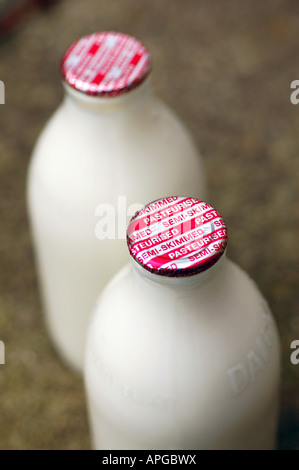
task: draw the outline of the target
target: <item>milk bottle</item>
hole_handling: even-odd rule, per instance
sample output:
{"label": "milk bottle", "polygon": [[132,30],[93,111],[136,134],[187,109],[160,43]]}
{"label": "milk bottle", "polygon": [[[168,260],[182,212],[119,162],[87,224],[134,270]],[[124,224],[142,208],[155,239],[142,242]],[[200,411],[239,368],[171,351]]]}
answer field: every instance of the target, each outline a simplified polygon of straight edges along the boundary
{"label": "milk bottle", "polygon": [[28,186],[28,206],[43,302],[47,324],[52,338],[59,352],[69,365],[78,371],[82,370],[85,331],[89,313],[98,294],[117,270],[125,263],[127,256],[124,240],[127,223],[134,212],[148,201],[161,196],[162,190],[183,195],[187,191],[199,197],[204,197],[205,187],[201,159],[189,134],[179,119],[153,92],[151,84],[151,60],[148,50],[136,39],[125,34],[114,32],[103,32],[89,35],[78,40],[66,51],[60,66],[65,95],[63,102],[47,124],[36,144],[29,169]]}
{"label": "milk bottle", "polygon": [[219,213],[208,204],[191,197],[169,197],[151,202],[133,217],[128,227],[127,238],[131,261],[112,280],[99,298],[88,329],[85,371],[88,408],[94,449],[181,449],[274,449],[276,434],[280,361],[278,334],[276,326],[267,304],[257,287],[244,271],[226,257],[227,235],[226,225]]}

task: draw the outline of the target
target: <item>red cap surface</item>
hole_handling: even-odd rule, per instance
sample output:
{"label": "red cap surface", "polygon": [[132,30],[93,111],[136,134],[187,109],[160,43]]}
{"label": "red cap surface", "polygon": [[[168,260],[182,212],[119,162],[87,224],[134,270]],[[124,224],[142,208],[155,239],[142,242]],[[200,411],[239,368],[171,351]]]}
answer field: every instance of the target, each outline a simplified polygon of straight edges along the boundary
{"label": "red cap surface", "polygon": [[127,241],[130,253],[134,260],[147,270],[153,273],[170,277],[190,276],[206,270],[215,264],[223,254],[227,245],[227,232],[226,225],[219,213],[208,204],[195,198],[175,197],[162,198],[152,202],[134,215],[129,224],[127,232]]}
{"label": "red cap surface", "polygon": [[116,96],[126,92],[138,86],[148,75],[151,69],[151,61],[149,53],[145,46],[133,37],[122,33],[112,32],[99,32],[81,38],[69,47],[62,59],[60,68],[63,79],[71,86],[76,89],[87,94],[108,97]]}

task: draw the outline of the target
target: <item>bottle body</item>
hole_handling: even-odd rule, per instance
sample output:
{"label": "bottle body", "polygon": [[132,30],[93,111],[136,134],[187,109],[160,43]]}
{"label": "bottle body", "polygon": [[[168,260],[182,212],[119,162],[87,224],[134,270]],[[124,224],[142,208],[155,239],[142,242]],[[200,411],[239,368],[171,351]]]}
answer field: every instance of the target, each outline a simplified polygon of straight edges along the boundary
{"label": "bottle body", "polygon": [[276,327],[265,301],[254,284],[244,272],[229,260],[224,259],[221,267],[199,286],[189,285],[179,279],[172,279],[170,284],[160,284],[140,275],[135,268],[128,265],[108,286],[99,300],[93,315],[88,334],[85,369],[85,375],[89,413],[94,449],[105,449],[271,449],[275,447],[277,419],[279,372],[279,342]]}
{"label": "bottle body", "polygon": [[[74,369],[82,370],[86,326],[90,312],[99,293],[114,273],[126,262],[127,250],[124,242],[127,217],[147,200],[158,198],[165,189],[170,193],[190,192],[202,198],[205,191],[205,184],[199,155],[188,133],[177,118],[152,92],[148,78],[144,83],[126,95],[107,99],[87,96],[78,91],[68,90],[63,103],[49,122],[40,137],[31,160],[28,179],[28,206],[46,318],[53,339],[62,356]],[[124,228],[121,234],[121,222]]]}

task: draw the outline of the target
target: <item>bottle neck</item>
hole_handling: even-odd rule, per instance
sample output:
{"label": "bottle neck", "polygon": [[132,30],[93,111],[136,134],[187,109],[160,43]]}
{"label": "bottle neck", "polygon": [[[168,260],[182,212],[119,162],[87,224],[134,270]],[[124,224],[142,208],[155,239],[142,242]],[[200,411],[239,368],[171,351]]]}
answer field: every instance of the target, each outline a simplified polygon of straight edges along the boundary
{"label": "bottle neck", "polygon": [[133,270],[139,278],[149,282],[155,283],[161,285],[166,286],[175,290],[186,289],[190,289],[197,288],[203,286],[212,281],[226,268],[227,262],[226,252],[224,252],[220,259],[210,268],[198,274],[193,275],[184,277],[170,277],[158,275],[151,272],[144,268],[139,264],[131,257],[131,262],[133,266]]}
{"label": "bottle neck", "polygon": [[73,88],[64,81],[62,82],[65,90],[65,97],[67,101],[82,109],[84,109],[97,114],[106,114],[120,112],[135,106],[147,100],[153,93],[151,81],[151,77],[149,75],[142,83],[135,88],[125,93],[123,93],[117,96],[109,97],[104,97],[88,95]]}

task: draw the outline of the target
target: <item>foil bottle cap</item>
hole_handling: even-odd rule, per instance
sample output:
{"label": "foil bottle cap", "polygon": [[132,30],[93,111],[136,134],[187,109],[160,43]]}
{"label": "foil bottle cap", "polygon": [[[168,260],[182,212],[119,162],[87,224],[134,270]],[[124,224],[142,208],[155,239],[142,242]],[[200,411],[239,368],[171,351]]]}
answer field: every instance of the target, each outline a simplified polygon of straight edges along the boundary
{"label": "foil bottle cap", "polygon": [[143,44],[133,37],[122,33],[114,32],[99,32],[80,38],[68,48],[63,57],[60,66],[60,71],[63,78],[70,86],[89,95],[94,95],[104,97],[113,97],[124,93],[138,86],[149,75],[151,68],[151,61],[149,52]]}
{"label": "foil bottle cap", "polygon": [[195,198],[174,196],[156,200],[150,203],[134,215],[129,224],[127,231],[127,241],[130,254],[135,261],[145,269],[151,272],[162,276],[175,277],[191,276],[206,270],[215,264],[223,254],[227,245],[227,230],[225,222],[217,211],[208,204]]}

